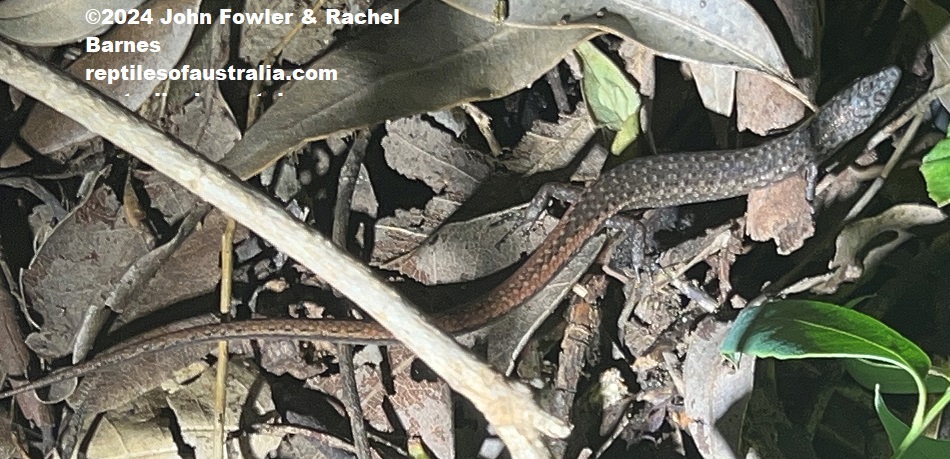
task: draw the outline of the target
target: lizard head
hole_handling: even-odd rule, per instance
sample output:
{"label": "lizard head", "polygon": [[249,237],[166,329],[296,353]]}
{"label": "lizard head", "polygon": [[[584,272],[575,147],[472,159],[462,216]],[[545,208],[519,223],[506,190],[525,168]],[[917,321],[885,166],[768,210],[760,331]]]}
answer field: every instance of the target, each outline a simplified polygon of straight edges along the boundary
{"label": "lizard head", "polygon": [[887,105],[900,79],[901,71],[894,65],[871,75],[858,79],[823,105],[817,114],[813,125],[815,145],[831,153],[866,130],[882,112]]}

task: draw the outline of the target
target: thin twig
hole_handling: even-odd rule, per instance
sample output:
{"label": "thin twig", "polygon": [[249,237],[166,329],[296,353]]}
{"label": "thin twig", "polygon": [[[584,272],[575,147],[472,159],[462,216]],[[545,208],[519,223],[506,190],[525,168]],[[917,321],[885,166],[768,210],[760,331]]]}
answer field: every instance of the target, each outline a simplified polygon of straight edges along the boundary
{"label": "thin twig", "polygon": [[[356,181],[368,147],[369,133],[365,130],[361,130],[357,134],[341,169],[335,206],[332,234],[332,241],[342,250],[346,250],[346,239],[352,199],[355,189]],[[361,459],[372,459],[372,454],[364,422],[364,414],[361,406],[359,393],[355,376],[355,366],[353,360],[354,347],[346,343],[337,345],[340,370],[343,381],[343,403],[348,415],[353,441],[356,448],[357,457]]]}
{"label": "thin twig", "polygon": [[858,215],[867,205],[882,187],[891,172],[900,161],[910,144],[911,139],[915,137],[918,130],[924,118],[923,113],[918,113],[913,119],[908,129],[905,133],[896,147],[894,152],[880,173],[861,197],[854,205],[845,218],[843,223],[848,223]]}
{"label": "thin twig", "polygon": [[[229,359],[228,341],[223,340],[218,342],[216,372],[214,408],[214,416],[213,457],[217,458],[226,459],[226,455],[224,447],[226,441],[224,428],[225,420],[227,372]],[[221,284],[219,300],[219,312],[222,318],[226,318],[230,311],[230,305],[232,293],[233,259],[233,245],[236,226],[234,219],[228,217],[221,241]]]}

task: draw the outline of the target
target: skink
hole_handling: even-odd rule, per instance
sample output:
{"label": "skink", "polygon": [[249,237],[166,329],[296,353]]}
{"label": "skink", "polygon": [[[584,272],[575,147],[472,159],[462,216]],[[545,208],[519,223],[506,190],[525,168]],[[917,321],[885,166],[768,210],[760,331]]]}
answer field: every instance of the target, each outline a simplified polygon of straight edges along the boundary
{"label": "skink", "polygon": [[[511,277],[479,301],[433,316],[434,323],[446,332],[456,334],[476,330],[503,316],[523,303],[548,283],[587,240],[598,232],[610,217],[627,210],[672,206],[724,199],[744,195],[755,189],[777,182],[809,165],[822,163],[842,146],[866,130],[885,108],[902,74],[895,66],[858,80],[835,96],[811,117],[792,132],[754,147],[723,151],[673,153],[635,159],[610,170],[585,190],[539,247],[516,271]],[[88,361],[53,372],[46,376],[11,390],[0,392],[0,398],[41,387],[144,355],[199,342],[244,339],[277,339],[320,340],[355,343],[384,343],[393,341],[391,334],[376,323],[347,320],[262,319],[198,326],[144,339],[134,339],[109,349]]]}

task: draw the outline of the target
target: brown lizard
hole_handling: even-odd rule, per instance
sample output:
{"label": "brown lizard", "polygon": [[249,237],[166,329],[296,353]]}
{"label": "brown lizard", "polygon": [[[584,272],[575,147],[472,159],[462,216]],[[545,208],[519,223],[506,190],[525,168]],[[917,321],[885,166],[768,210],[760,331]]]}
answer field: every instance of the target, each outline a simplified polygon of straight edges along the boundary
{"label": "brown lizard", "polygon": [[[809,165],[822,163],[843,145],[867,129],[885,108],[900,78],[900,70],[890,67],[855,82],[834,97],[794,131],[754,147],[722,151],[672,153],[634,159],[608,171],[584,191],[541,245],[516,271],[511,277],[480,300],[433,317],[434,323],[448,333],[457,334],[478,329],[516,308],[547,284],[586,241],[600,230],[608,219],[625,210],[662,207],[717,200],[744,195],[753,190],[779,181]],[[392,335],[376,323],[350,320],[319,320],[263,319],[197,326],[145,339],[134,339],[109,349],[88,361],[58,370],[22,386],[0,393],[0,398],[41,387],[147,354],[199,342],[244,339],[300,339],[355,343],[384,343],[393,341]]]}

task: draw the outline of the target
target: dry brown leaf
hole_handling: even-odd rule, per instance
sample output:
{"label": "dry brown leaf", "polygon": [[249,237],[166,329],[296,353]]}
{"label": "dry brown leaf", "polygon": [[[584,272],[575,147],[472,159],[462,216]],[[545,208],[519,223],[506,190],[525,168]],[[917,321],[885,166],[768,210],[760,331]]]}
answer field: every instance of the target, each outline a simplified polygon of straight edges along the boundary
{"label": "dry brown leaf", "polygon": [[417,115],[386,123],[387,134],[382,141],[387,164],[396,171],[409,178],[423,181],[437,193],[448,199],[463,201],[474,192],[481,183],[492,171],[492,166],[484,155],[460,144],[453,135],[436,128]]}
{"label": "dry brown leaf", "polygon": [[[362,12],[372,5],[368,0],[347,1],[343,0],[332,0],[326,2],[322,7],[314,12],[315,23],[304,26],[284,48],[280,55],[280,59],[298,64],[307,63],[324,50],[334,41],[334,34],[345,26],[326,23],[325,15],[326,9],[333,8],[348,12],[350,7]],[[296,20],[288,24],[244,24],[241,28],[241,43],[238,56],[252,64],[256,64],[262,61],[275,46],[297,25]],[[247,0],[244,5],[244,11],[248,13],[264,12],[265,10],[295,13],[294,17],[299,19],[304,8],[313,7],[314,1],[302,2],[298,0]]]}
{"label": "dry brown leaf", "polygon": [[84,320],[88,305],[101,304],[129,266],[151,249],[143,235],[126,222],[119,203],[110,189],[100,187],[62,222],[38,250],[29,266],[21,275],[24,294],[33,311],[42,318],[43,328],[27,337],[27,344],[41,357],[54,359],[72,353],[77,328]]}
{"label": "dry brown leaf", "polygon": [[[9,292],[4,281],[0,281],[0,325],[0,366],[3,376],[7,377],[12,376],[21,377],[27,374],[30,364],[29,351],[25,344],[22,331],[19,326],[20,321],[17,319],[18,303]],[[18,407],[25,418],[38,427],[50,432],[54,424],[53,416],[48,406],[38,401],[31,393],[19,394],[16,399]],[[12,441],[12,434],[8,437],[3,437],[0,431],[0,441]],[[0,419],[0,423],[6,421]]]}
{"label": "dry brown leaf", "polygon": [[637,81],[640,94],[649,98],[654,98],[656,84],[655,69],[655,54],[648,48],[633,40],[628,39],[624,39],[620,46],[618,53],[620,57],[624,62],[626,71]]}
{"label": "dry brown leaf", "polygon": [[[213,442],[219,441],[213,436],[214,402],[215,371],[206,371],[196,380],[186,385],[180,390],[166,396],[169,406],[174,413],[183,440],[194,449],[197,457],[212,457]],[[226,381],[226,398],[224,414],[224,424],[225,432],[239,432],[243,428],[242,419],[257,419],[275,410],[269,386],[261,376],[257,368],[245,361],[229,363]],[[228,450],[237,453],[228,457],[241,457],[256,458],[267,457],[280,444],[281,436],[267,433],[250,433],[229,439]]]}
{"label": "dry brown leaf", "polygon": [[781,87],[764,77],[747,72],[738,72],[736,84],[737,126],[740,131],[748,129],[757,134],[763,136],[788,127],[802,119],[806,112],[804,104]]}
{"label": "dry brown leaf", "polygon": [[[429,370],[419,366],[422,362],[402,346],[389,347],[388,365],[380,365],[379,355],[364,351],[354,356],[357,384],[364,415],[372,428],[384,432],[400,432],[403,428],[409,437],[418,436],[440,458],[451,458],[455,456],[451,391],[443,381],[428,374]],[[321,390],[338,398],[342,395],[339,374],[329,378],[320,379],[316,382]],[[398,426],[392,426],[386,410],[389,406],[393,409],[397,417]],[[382,368],[391,368],[391,375],[382,375]]]}
{"label": "dry brown leaf", "polygon": [[[834,293],[842,283],[855,281],[867,271],[875,269],[889,253],[912,237],[908,230],[913,227],[934,224],[944,221],[947,217],[940,209],[933,206],[916,204],[898,204],[875,216],[853,222],[840,233],[835,243],[836,254],[828,267],[832,269],[832,276],[821,285],[815,287],[814,291],[822,293]],[[868,248],[868,244],[884,233],[895,233],[896,237],[878,246]]]}
{"label": "dry brown leaf", "polygon": [[396,210],[394,216],[380,218],[375,224],[375,239],[370,263],[377,266],[387,263],[417,248],[438,226],[440,222],[444,221],[456,211],[459,203],[436,196],[426,204],[425,209]]}
{"label": "dry brown leaf", "polygon": [[580,149],[588,142],[595,132],[595,125],[588,112],[585,104],[579,104],[574,113],[560,116],[558,122],[554,123],[538,120],[534,122],[531,128],[514,148],[509,158],[501,162],[511,171],[525,175],[531,175],[563,168],[569,164],[575,157]]}
{"label": "dry brown leaf", "polygon": [[16,454],[20,451],[20,447],[16,443],[16,438],[12,428],[13,422],[9,415],[4,411],[0,411],[0,458],[6,459],[9,458],[17,457]]}
{"label": "dry brown leaf", "polygon": [[[105,414],[92,434],[85,454],[91,458],[116,459],[125,458],[129,459],[146,457],[160,459],[175,459],[180,458],[176,437],[164,417],[160,412],[159,399],[155,397],[148,400],[137,400],[133,408]],[[145,407],[146,403],[151,407]]]}
{"label": "dry brown leaf", "polygon": [[806,196],[807,182],[802,173],[791,176],[766,188],[754,190],[749,194],[746,227],[747,234],[755,241],[776,240],[778,254],[787,255],[801,247],[806,239],[814,235],[814,224],[812,218],[812,207]]}
{"label": "dry brown leaf", "polygon": [[[950,28],[943,27],[938,34],[931,39],[929,43],[930,49],[933,54],[933,67],[934,77],[930,84],[930,89],[938,88],[950,84]],[[950,107],[950,96],[945,93],[939,98],[944,107]]]}

